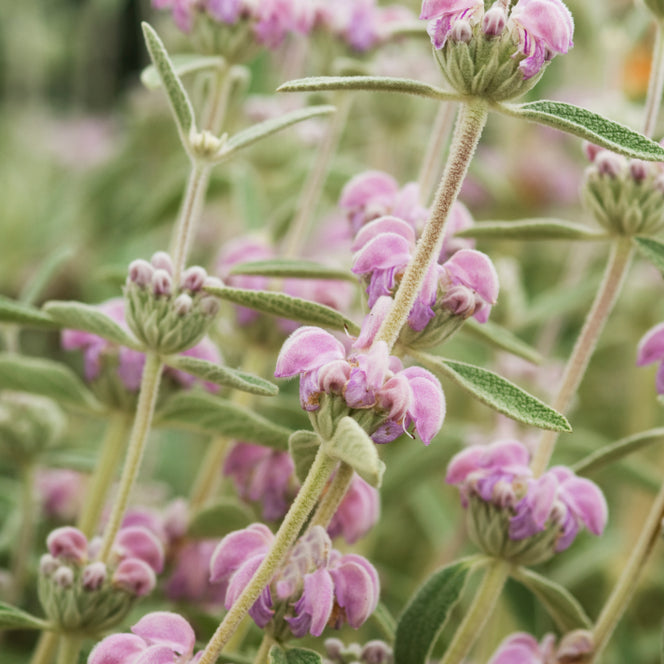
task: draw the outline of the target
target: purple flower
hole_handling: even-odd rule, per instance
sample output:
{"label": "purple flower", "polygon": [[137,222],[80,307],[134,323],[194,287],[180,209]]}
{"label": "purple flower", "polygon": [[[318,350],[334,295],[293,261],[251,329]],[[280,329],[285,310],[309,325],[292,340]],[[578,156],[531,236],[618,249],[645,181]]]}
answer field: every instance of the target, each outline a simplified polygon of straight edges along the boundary
{"label": "purple flower", "polygon": [[435,48],[439,49],[443,48],[454,25],[457,21],[473,19],[478,11],[484,10],[484,0],[423,0],[420,19],[429,21],[427,31]]}
{"label": "purple flower", "polygon": [[555,638],[552,634],[548,634],[538,643],[536,639],[530,635],[522,632],[511,635],[504,639],[488,664],[551,664],[555,662],[572,662],[583,661],[594,652],[594,646],[592,634],[585,630],[575,630],[566,634],[561,640],[557,648],[555,644]]}
{"label": "purple flower", "polygon": [[83,562],[87,560],[87,539],[83,533],[75,527],[67,526],[51,531],[47,538],[47,547],[50,553],[53,557],[78,563]]}
{"label": "purple flower", "polygon": [[83,503],[85,491],[85,477],[80,473],[75,471],[63,469],[39,469],[36,475],[36,488],[42,508],[47,517],[66,522],[74,520],[78,514]]}
{"label": "purple flower", "polygon": [[664,323],[661,323],[649,330],[640,341],[637,350],[637,366],[643,366],[658,361],[660,362],[656,377],[656,389],[658,394],[664,394]]}
{"label": "purple flower", "polygon": [[354,474],[350,486],[333,517],[327,529],[328,534],[332,538],[340,535],[351,545],[366,534],[377,522],[380,514],[380,501],[379,492],[356,474]]}

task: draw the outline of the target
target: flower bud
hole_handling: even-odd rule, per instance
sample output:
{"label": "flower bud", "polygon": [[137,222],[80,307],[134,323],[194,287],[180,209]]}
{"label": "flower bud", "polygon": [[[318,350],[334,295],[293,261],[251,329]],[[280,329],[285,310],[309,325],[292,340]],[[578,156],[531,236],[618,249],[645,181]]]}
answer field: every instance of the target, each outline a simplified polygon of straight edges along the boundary
{"label": "flower bud", "polygon": [[85,567],[83,571],[81,579],[83,589],[91,591],[98,590],[103,584],[107,576],[107,572],[106,565],[100,561],[96,561]]}
{"label": "flower bud", "polygon": [[605,150],[597,154],[595,158],[594,163],[601,175],[606,175],[613,178],[617,177],[624,171],[625,165],[625,159],[621,156]]}
{"label": "flower bud", "polygon": [[171,294],[173,287],[171,275],[165,269],[156,269],[152,276],[151,285],[153,293],[158,296],[163,295],[167,296]]}
{"label": "flower bud", "polygon": [[73,585],[74,581],[74,573],[72,569],[64,565],[57,568],[52,575],[52,579],[55,585],[59,586],[61,588],[69,588]]}
{"label": "flower bud", "polygon": [[561,640],[556,651],[557,664],[574,664],[588,661],[589,657],[594,653],[595,648],[592,631],[578,629],[568,633]]}
{"label": "flower bud", "polygon": [[191,297],[185,293],[181,293],[173,302],[173,307],[176,314],[180,316],[184,316],[188,314],[191,310],[193,305],[193,301]]}
{"label": "flower bud", "polygon": [[47,538],[47,546],[51,555],[56,558],[77,562],[82,562],[87,559],[87,539],[81,531],[73,527],[67,526],[52,531]]}
{"label": "flower bud", "polygon": [[197,292],[203,288],[207,278],[207,273],[205,269],[199,266],[193,266],[188,268],[183,272],[180,286],[183,289],[193,292]]}
{"label": "flower bud", "polygon": [[169,254],[163,251],[159,251],[152,255],[151,262],[152,266],[157,270],[161,269],[167,272],[172,277],[174,270],[172,260]]}
{"label": "flower bud", "polygon": [[57,559],[50,554],[43,554],[40,558],[39,569],[39,573],[43,576],[51,576],[56,569],[60,566],[60,564]]}
{"label": "flower bud", "polygon": [[473,35],[471,23],[465,20],[458,20],[454,24],[450,33],[450,39],[455,42],[460,43],[469,43]]}
{"label": "flower bud", "polygon": [[649,170],[648,165],[646,162],[639,160],[630,160],[629,165],[630,174],[633,179],[638,182],[642,182],[648,176]]}
{"label": "flower bud", "polygon": [[112,584],[116,587],[125,591],[133,596],[140,597],[149,594],[154,588],[156,584],[156,578],[152,567],[142,560],[134,558],[129,558],[121,562],[116,569],[112,578]]}
{"label": "flower bud", "polygon": [[486,12],[482,21],[482,29],[484,34],[490,37],[495,37],[500,35],[504,31],[507,21],[507,15],[504,7],[497,4],[493,6]]}
{"label": "flower bud", "polygon": [[150,284],[153,276],[154,270],[153,265],[142,259],[136,259],[129,264],[129,279],[138,286],[144,288]]}

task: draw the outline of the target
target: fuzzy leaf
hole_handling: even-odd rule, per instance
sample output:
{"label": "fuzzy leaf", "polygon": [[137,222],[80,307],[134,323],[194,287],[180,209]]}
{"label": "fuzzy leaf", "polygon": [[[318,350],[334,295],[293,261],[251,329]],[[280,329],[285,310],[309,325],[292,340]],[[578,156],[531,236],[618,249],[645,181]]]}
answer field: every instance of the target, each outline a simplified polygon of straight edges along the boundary
{"label": "fuzzy leaf", "polygon": [[275,396],[279,390],[276,385],[262,378],[246,372],[215,364],[208,361],[183,355],[172,355],[164,358],[164,361],[167,365],[190,374],[204,381],[244,391],[250,393],[265,396]]}
{"label": "fuzzy leaf", "polygon": [[6,389],[27,392],[48,397],[66,406],[86,411],[100,412],[104,409],[74,372],[66,366],[50,360],[33,358],[12,354],[1,353],[0,358],[0,389]]}
{"label": "fuzzy leaf", "polygon": [[280,645],[273,645],[268,654],[268,664],[322,664],[322,657],[317,653],[309,649],[297,648],[291,648],[284,650]]}
{"label": "fuzzy leaf", "polygon": [[572,466],[572,468],[576,474],[580,474],[587,475],[611,463],[618,461],[631,454],[647,447],[653,443],[664,439],[664,428],[656,428],[627,437],[605,446],[589,455]]}
{"label": "fuzzy leaf", "polygon": [[541,603],[563,634],[576,629],[591,629],[592,623],[582,607],[573,595],[562,586],[530,570],[523,568],[516,568],[512,576],[531,591]]}
{"label": "fuzzy leaf", "polygon": [[604,240],[611,238],[608,234],[593,230],[584,225],[556,219],[528,219],[515,221],[493,221],[479,222],[470,227],[454,234],[459,237],[470,237],[483,239],[516,240]]}
{"label": "fuzzy leaf", "polygon": [[299,430],[292,433],[288,442],[288,448],[295,465],[295,472],[299,481],[303,484],[313,463],[321,443],[320,437],[314,431]]}
{"label": "fuzzy leaf", "polygon": [[471,566],[471,562],[462,560],[448,565],[439,570],[429,577],[410,600],[398,622],[394,651],[395,664],[426,664],[439,635],[451,611],[459,600],[465,585]]}
{"label": "fuzzy leaf", "polygon": [[628,127],[583,108],[562,102],[547,100],[541,100],[520,105],[495,105],[495,109],[516,117],[546,125],[586,140],[592,143],[628,157],[650,161],[664,161],[664,148],[654,141]]}
{"label": "fuzzy leaf", "polygon": [[147,22],[143,22],[142,27],[146,45],[153,63],[162,82],[182,140],[186,145],[190,134],[195,127],[195,117],[192,105],[162,42],[154,30]]}
{"label": "fuzzy leaf", "polygon": [[21,290],[20,297],[21,302],[28,304],[34,304],[51,282],[54,276],[63,265],[72,257],[74,250],[70,247],[64,247],[50,254],[39,266],[36,272],[25,285]]}
{"label": "fuzzy leaf", "polygon": [[661,242],[652,238],[640,237],[635,237],[634,241],[637,247],[643,256],[652,262],[652,264],[664,274],[664,243]]}
{"label": "fuzzy leaf", "polygon": [[515,420],[532,426],[555,431],[570,432],[572,429],[565,417],[538,399],[504,378],[488,370],[469,364],[434,357],[419,353],[417,357],[423,365],[441,377],[446,377],[451,379],[481,402],[499,412]]}
{"label": "fuzzy leaf", "polygon": [[345,269],[330,267],[313,261],[286,259],[272,259],[261,261],[255,261],[236,264],[230,269],[230,274],[239,275],[253,275],[269,277],[288,278],[346,280],[357,284],[357,277]]}
{"label": "fuzzy leaf", "polygon": [[471,318],[466,320],[464,325],[462,331],[482,340],[500,350],[505,351],[522,358],[534,364],[541,364],[544,360],[539,352],[508,330],[490,321],[481,323]]}
{"label": "fuzzy leaf", "polygon": [[18,608],[4,602],[0,602],[0,630],[7,629],[33,629],[42,630],[47,627],[47,623],[43,620],[36,617]]}
{"label": "fuzzy leaf", "polygon": [[23,327],[52,328],[60,327],[50,317],[38,309],[28,304],[10,299],[0,295],[0,323],[16,324]]}
{"label": "fuzzy leaf", "polygon": [[460,95],[442,89],[413,79],[372,76],[334,76],[330,77],[313,77],[289,81],[281,85],[276,91],[281,92],[292,92],[338,90],[356,90],[394,92],[416,95],[446,101],[457,101],[461,99]]}
{"label": "fuzzy leaf", "polygon": [[264,121],[254,125],[236,134],[223,143],[221,150],[214,158],[216,162],[225,160],[232,154],[251,145],[268,136],[300,122],[316,117],[332,113],[336,110],[334,106],[328,105],[323,105],[303,108],[283,115],[279,117]]}
{"label": "fuzzy leaf", "polygon": [[280,646],[276,644],[270,648],[268,655],[268,664],[287,664],[286,651]]}
{"label": "fuzzy leaf", "polygon": [[332,457],[348,464],[356,471],[358,475],[375,488],[379,488],[386,465],[380,460],[375,444],[357,421],[348,416],[342,418],[338,424],[331,440],[324,443],[326,452]]}
{"label": "fuzzy leaf", "polygon": [[290,430],[273,423],[250,410],[225,399],[201,392],[185,392],[174,395],[157,412],[155,425],[163,427],[172,427],[225,436],[259,444],[281,450],[287,450]]}
{"label": "fuzzy leaf", "polygon": [[[222,69],[225,65],[225,59],[219,56],[207,56],[196,54],[177,54],[169,56],[175,74],[180,78],[186,74],[215,69],[217,70]],[[159,73],[155,65],[150,65],[141,72],[140,78],[143,85],[150,90],[155,90],[162,87],[162,81]]]}
{"label": "fuzzy leaf", "polygon": [[85,331],[124,346],[137,350],[144,350],[138,342],[116,322],[96,307],[73,301],[53,301],[45,303],[43,309],[50,317],[63,327]]}
{"label": "fuzzy leaf", "polygon": [[359,327],[340,313],[330,307],[282,293],[267,291],[222,287],[207,287],[206,291],[216,296],[242,306],[266,313],[311,325],[317,325],[339,330],[345,330],[354,335],[359,334]]}
{"label": "fuzzy leaf", "polygon": [[210,504],[205,505],[193,514],[188,527],[188,535],[194,539],[215,538],[220,538],[233,531],[245,528],[255,520],[253,513],[247,506],[235,499],[223,497]]}

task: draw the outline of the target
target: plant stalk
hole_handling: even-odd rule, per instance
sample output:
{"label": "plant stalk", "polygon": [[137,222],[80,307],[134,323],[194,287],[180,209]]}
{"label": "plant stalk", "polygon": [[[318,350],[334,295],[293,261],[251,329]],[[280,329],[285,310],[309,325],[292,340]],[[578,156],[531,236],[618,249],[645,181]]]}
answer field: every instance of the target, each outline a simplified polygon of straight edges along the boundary
{"label": "plant stalk", "polygon": [[486,122],[488,113],[487,103],[481,99],[462,104],[458,117],[447,163],[434,202],[431,215],[417,244],[415,255],[409,264],[403,276],[391,309],[377,333],[374,342],[385,341],[390,349],[394,346],[414,304],[428,270],[438,259],[443,241],[445,224],[452,206],[456,200]]}
{"label": "plant stalk", "polygon": [[439,179],[443,161],[444,149],[451,132],[456,111],[456,105],[450,102],[441,102],[435,118],[424,158],[422,162],[418,178],[420,201],[423,205],[427,206],[434,193],[435,186]]}
{"label": "plant stalk", "polygon": [[58,632],[42,632],[40,636],[29,664],[51,664],[55,655],[57,649],[60,636]]}
{"label": "plant stalk", "polygon": [[341,502],[349,489],[354,473],[353,467],[342,461],[327,490],[321,500],[310,522],[309,528],[316,526],[321,526],[326,529],[329,525]]}
{"label": "plant stalk", "polygon": [[270,634],[265,633],[262,640],[254,659],[254,664],[264,664],[268,661],[267,657],[271,647],[276,642],[268,635]]}
{"label": "plant stalk", "polygon": [[233,78],[230,72],[230,67],[225,63],[215,74],[210,97],[205,112],[205,117],[202,126],[216,136],[222,131],[233,87]]}
{"label": "plant stalk", "polygon": [[83,637],[78,635],[68,634],[60,634],[57,664],[78,664]]}
{"label": "plant stalk", "polygon": [[664,21],[659,18],[656,22],[656,31],[649,84],[646,100],[644,128],[643,132],[647,137],[652,137],[656,129],[658,117],[661,105],[662,96],[664,89]]}

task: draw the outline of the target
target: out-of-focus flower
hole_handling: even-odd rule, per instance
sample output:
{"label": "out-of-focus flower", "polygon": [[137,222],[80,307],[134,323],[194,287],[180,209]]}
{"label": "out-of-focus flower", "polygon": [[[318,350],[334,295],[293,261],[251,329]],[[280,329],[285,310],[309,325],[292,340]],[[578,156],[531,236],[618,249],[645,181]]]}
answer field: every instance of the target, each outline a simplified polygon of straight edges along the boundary
{"label": "out-of-focus flower", "polygon": [[378,491],[355,473],[352,479],[350,486],[333,517],[327,529],[328,534],[332,538],[342,536],[350,545],[365,535],[378,521],[380,514],[380,499]]}
{"label": "out-of-focus flower", "polygon": [[561,639],[560,644],[556,647],[555,638],[552,634],[548,634],[539,642],[529,634],[520,632],[509,636],[505,638],[489,662],[489,664],[553,664],[582,661],[594,652],[594,647],[591,633],[585,630],[576,630],[567,634]]}
{"label": "out-of-focus flower", "polygon": [[660,323],[654,327],[640,340],[637,351],[637,366],[644,366],[659,361],[660,363],[656,377],[656,389],[658,394],[664,394],[664,323]]}
{"label": "out-of-focus flower", "polygon": [[79,513],[83,503],[85,492],[85,479],[81,473],[66,469],[39,469],[35,480],[36,488],[43,511],[47,517],[61,521],[68,522],[73,521]]}

